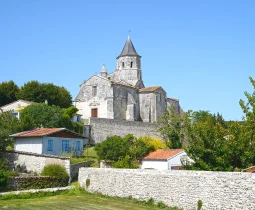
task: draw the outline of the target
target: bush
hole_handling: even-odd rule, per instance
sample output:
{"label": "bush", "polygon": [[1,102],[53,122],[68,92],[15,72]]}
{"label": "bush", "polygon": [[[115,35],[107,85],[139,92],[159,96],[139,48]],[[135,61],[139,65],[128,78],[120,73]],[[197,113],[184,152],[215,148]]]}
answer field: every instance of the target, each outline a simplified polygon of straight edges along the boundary
{"label": "bush", "polygon": [[59,179],[55,178],[57,177],[41,176],[30,176],[26,177],[14,177],[10,178],[11,187],[10,185],[11,190],[23,190],[36,189],[40,189],[58,187],[62,187],[61,183],[59,183]]}
{"label": "bush", "polygon": [[145,143],[149,146],[151,146],[155,149],[153,150],[162,149],[166,149],[167,147],[167,146],[164,141],[159,138],[159,137],[158,137],[145,136],[141,137]]}
{"label": "bush", "polygon": [[58,164],[53,164],[45,166],[41,174],[43,176],[50,176],[54,177],[58,180],[59,184],[59,186],[67,186],[69,181],[69,176],[65,168],[62,166]]}
{"label": "bush", "polygon": [[0,156],[0,170],[4,171],[8,170],[8,160],[5,158],[1,158]]}
{"label": "bush", "polygon": [[0,170],[0,191],[5,191],[7,189],[9,181],[8,183],[8,176],[6,175],[4,171]]}
{"label": "bush", "polygon": [[120,158],[119,161],[113,163],[113,168],[125,168],[134,169],[138,168],[138,164],[136,164],[134,160],[131,159],[129,155],[127,155],[123,158]]}

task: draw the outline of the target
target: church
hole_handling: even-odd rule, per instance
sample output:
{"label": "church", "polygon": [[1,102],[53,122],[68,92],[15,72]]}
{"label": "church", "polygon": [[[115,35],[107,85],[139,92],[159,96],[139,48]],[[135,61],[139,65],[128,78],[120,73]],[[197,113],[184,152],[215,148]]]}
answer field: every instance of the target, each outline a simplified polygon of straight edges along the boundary
{"label": "church", "polygon": [[136,121],[148,122],[152,123],[157,121],[162,116],[163,116],[167,108],[172,105],[175,107],[176,112],[180,112],[179,99],[168,98],[165,90],[161,86],[145,87],[142,77],[141,62],[141,57],[137,52],[129,36],[128,37],[121,53],[117,58],[116,70],[110,73],[107,72],[105,65],[103,65],[100,74],[91,77],[83,82],[80,86],[80,90],[75,99],[74,104],[79,110],[78,114],[82,115],[82,119],[89,119],[90,117],[99,118],[115,119],[119,120]]}

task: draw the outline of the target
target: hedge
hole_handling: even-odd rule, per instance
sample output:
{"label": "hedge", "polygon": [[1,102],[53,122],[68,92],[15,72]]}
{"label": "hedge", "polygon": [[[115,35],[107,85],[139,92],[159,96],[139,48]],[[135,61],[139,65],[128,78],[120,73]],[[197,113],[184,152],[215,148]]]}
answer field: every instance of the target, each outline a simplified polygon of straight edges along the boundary
{"label": "hedge", "polygon": [[59,187],[63,187],[68,185],[68,182],[64,183],[57,178],[56,177],[44,176],[32,176],[30,177],[15,177],[9,178],[10,184],[10,189],[13,190],[19,190],[38,189],[48,188]]}

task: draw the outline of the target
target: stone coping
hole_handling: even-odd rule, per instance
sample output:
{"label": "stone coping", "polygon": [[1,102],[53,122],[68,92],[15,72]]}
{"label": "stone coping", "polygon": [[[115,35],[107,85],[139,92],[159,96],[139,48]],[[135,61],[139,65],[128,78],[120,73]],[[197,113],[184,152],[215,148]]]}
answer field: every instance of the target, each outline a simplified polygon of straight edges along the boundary
{"label": "stone coping", "polygon": [[228,171],[230,172],[222,171],[205,171],[185,170],[164,170],[144,169],[127,169],[107,168],[88,168],[82,167],[81,170],[92,171],[90,172],[97,171],[109,171],[109,172],[113,171],[119,173],[128,174],[132,173],[133,174],[152,174],[156,176],[159,175],[167,175],[172,176],[170,175],[189,176],[227,176],[227,177],[231,176],[235,176],[252,177],[255,179],[255,173],[238,172],[234,172]]}
{"label": "stone coping", "polygon": [[20,151],[12,150],[8,150],[4,152],[7,153],[12,153],[21,154],[33,156],[44,157],[54,158],[59,159],[70,160],[70,157],[57,156],[53,155],[48,155],[35,153],[29,152]]}

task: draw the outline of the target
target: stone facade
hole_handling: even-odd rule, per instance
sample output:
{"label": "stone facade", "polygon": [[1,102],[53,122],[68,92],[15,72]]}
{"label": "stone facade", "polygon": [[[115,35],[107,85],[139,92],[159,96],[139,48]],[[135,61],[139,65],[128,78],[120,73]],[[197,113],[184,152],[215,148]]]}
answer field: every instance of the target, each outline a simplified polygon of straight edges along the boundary
{"label": "stone facade", "polygon": [[179,101],[172,103],[168,103],[167,95],[163,88],[159,86],[145,88],[142,78],[141,61],[141,56],[136,51],[129,36],[121,53],[117,58],[116,70],[108,74],[104,64],[100,73],[91,77],[80,85],[80,90],[75,100],[74,104],[79,110],[78,114],[81,114],[83,119],[87,119],[90,117],[95,117],[113,119],[134,121],[153,122],[157,121],[159,117],[163,115],[169,104],[174,105],[177,111],[179,110]]}
{"label": "stone facade", "polygon": [[136,121],[117,120],[113,119],[94,118],[90,118],[91,134],[92,142],[94,143],[98,143],[104,141],[108,136],[112,136],[117,135],[123,137],[128,134],[132,134],[137,137],[144,136],[151,136],[158,137],[161,135],[157,132],[157,128],[155,124]]}
{"label": "stone facade", "polygon": [[[255,209],[255,201],[253,197],[255,193],[255,174],[251,173],[233,172],[215,172],[193,171],[167,171],[124,169],[103,169],[81,168],[79,172],[79,178],[78,180],[81,186],[85,188],[90,192],[95,192],[105,194],[111,196],[127,197],[130,196],[137,199],[146,200],[152,198],[157,202],[161,201],[170,206],[177,206],[186,210],[192,210],[197,208],[197,203],[200,199],[202,201],[203,209],[209,210],[232,209],[240,210],[241,209]],[[86,180],[90,180],[89,185],[86,186]]]}

